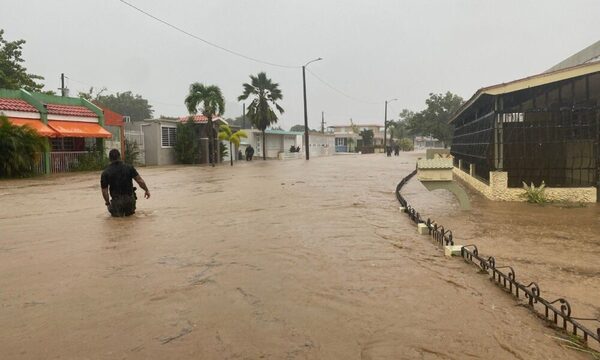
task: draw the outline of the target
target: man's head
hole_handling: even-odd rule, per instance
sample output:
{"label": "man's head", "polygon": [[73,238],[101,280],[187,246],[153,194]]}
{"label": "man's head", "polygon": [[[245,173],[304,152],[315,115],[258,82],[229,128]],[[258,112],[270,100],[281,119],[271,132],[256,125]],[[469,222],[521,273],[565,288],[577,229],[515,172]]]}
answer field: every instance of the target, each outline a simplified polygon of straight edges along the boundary
{"label": "man's head", "polygon": [[111,149],[109,153],[109,160],[112,162],[120,160],[120,154],[119,150],[115,149]]}

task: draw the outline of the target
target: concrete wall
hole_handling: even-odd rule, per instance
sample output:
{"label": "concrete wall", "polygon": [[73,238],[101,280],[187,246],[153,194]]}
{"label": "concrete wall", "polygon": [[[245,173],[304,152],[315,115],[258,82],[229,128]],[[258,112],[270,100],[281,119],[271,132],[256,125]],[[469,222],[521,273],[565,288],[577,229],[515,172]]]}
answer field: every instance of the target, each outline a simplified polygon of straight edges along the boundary
{"label": "concrete wall", "polygon": [[[484,183],[467,173],[455,167],[453,173],[455,177],[460,179],[474,189],[482,194],[490,200],[503,201],[527,201],[522,195],[526,192],[521,188],[508,188],[508,172],[490,172],[490,178],[489,185]],[[554,201],[583,202],[596,202],[596,187],[586,187],[584,188],[546,188],[545,194],[548,199]]]}
{"label": "concrete wall", "polygon": [[328,156],[332,156],[335,152],[335,137],[333,134],[311,133],[309,135],[309,152],[311,157]]}

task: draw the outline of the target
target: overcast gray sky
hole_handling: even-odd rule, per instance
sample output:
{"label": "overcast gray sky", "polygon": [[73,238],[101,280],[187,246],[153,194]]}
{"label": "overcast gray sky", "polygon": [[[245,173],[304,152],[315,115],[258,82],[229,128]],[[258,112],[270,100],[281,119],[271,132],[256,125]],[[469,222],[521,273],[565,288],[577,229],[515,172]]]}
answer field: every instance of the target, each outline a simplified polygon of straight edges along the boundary
{"label": "overcast gray sky", "polygon": [[[401,109],[421,110],[428,93],[451,91],[468,99],[478,88],[542,72],[566,57],[600,39],[600,0],[581,1],[471,0],[456,1],[332,0],[170,0],[127,0],[133,4],[196,35],[246,55],[281,64],[300,65],[316,57],[324,57],[323,61],[311,64],[309,68],[324,80],[354,99],[343,96],[307,74],[309,126],[318,128],[323,110],[328,125],[348,123],[350,117],[357,123],[383,123],[384,100],[394,98],[400,100],[390,104],[388,118],[396,118]],[[29,71],[44,76],[47,88],[57,90],[61,71],[71,79],[67,82],[72,94],[87,89],[89,84],[115,91],[131,90],[149,99],[157,115],[177,116],[187,114],[183,102],[190,83],[196,81],[221,86],[227,101],[225,116],[232,117],[240,115],[243,107],[236,100],[249,76],[263,70],[280,85],[284,95],[282,105],[286,111],[279,123],[286,129],[303,121],[301,70],[280,68],[245,60],[199,42],[139,13],[117,0],[1,0],[0,24],[8,40],[25,39],[24,57]]]}

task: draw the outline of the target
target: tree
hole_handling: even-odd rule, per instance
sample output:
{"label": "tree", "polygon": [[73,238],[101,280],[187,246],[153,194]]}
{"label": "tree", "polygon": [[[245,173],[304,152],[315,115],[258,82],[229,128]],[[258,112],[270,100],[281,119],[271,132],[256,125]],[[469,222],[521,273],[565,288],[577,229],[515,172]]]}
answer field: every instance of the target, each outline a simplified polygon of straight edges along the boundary
{"label": "tree", "polygon": [[304,132],[305,128],[305,126],[300,124],[299,124],[292,126],[290,129],[291,132]]}
{"label": "tree", "polygon": [[362,137],[362,145],[365,146],[373,146],[373,141],[374,135],[373,130],[369,129],[363,129],[360,133],[359,135]]}
{"label": "tree", "polygon": [[40,153],[47,149],[46,141],[38,135],[36,131],[28,126],[18,126],[11,124],[5,116],[0,115],[0,177],[9,177],[24,176],[32,174],[37,161],[39,161]]}
{"label": "tree", "polygon": [[263,160],[266,160],[266,138],[265,131],[268,126],[277,122],[278,118],[273,108],[283,115],[284,109],[276,102],[283,99],[283,96],[278,83],[273,83],[271,79],[267,78],[266,73],[260,72],[256,76],[250,75],[251,82],[243,84],[244,90],[243,94],[238,97],[238,101],[246,100],[251,96],[255,97],[247,108],[247,115],[251,122],[262,132],[263,144]]}
{"label": "tree", "polygon": [[240,116],[233,118],[229,118],[225,120],[230,126],[234,126],[242,128],[243,122],[243,117],[241,116]]}
{"label": "tree", "polygon": [[196,139],[195,126],[194,121],[190,119],[184,123],[177,124],[176,139],[174,149],[177,161],[183,164],[191,164],[195,163],[198,150],[198,143]]}
{"label": "tree", "polygon": [[124,142],[125,147],[124,162],[131,165],[135,165],[138,163],[138,159],[140,155],[140,152],[139,147],[136,141],[131,141],[127,139],[125,139],[125,144]]}
{"label": "tree", "polygon": [[425,102],[427,106],[424,110],[416,113],[412,111],[405,109],[400,113],[399,117],[406,125],[406,130],[412,135],[430,135],[442,141],[447,146],[451,140],[453,131],[452,125],[448,124],[450,116],[460,108],[464,102],[461,97],[448,91],[444,94],[438,94],[430,93],[428,98]]}
{"label": "tree", "polygon": [[[83,91],[78,92],[78,97],[85,99],[91,102],[92,101],[98,100],[98,99],[101,95],[103,92],[107,91],[107,87],[104,87],[99,90],[94,91],[94,88],[95,87],[91,86],[88,92],[81,92]],[[94,94],[95,91],[95,95]]]}
{"label": "tree", "polygon": [[26,43],[24,39],[10,42],[4,39],[4,30],[0,28],[0,88],[17,90],[22,89],[31,92],[41,91],[44,85],[36,81],[45,79],[41,76],[28,73],[26,68],[22,65],[25,61],[22,57],[22,46]]}
{"label": "tree", "polygon": [[390,131],[390,137],[392,140],[405,138],[407,135],[407,129],[405,121],[401,120],[397,120],[399,121],[391,121],[388,125],[388,127]]}
{"label": "tree", "polygon": [[197,114],[199,110],[208,120],[209,150],[211,166],[214,166],[217,158],[217,152],[215,144],[215,133],[212,119],[217,115],[225,113],[225,100],[219,87],[214,85],[205,86],[204,84],[196,82],[190,85],[189,93],[185,100],[186,105],[190,114]]}
{"label": "tree", "polygon": [[232,146],[232,144],[239,148],[241,138],[247,138],[247,134],[243,131],[239,130],[234,133],[228,125],[224,124],[220,126],[220,131],[218,135],[219,140],[226,141],[230,142],[229,143],[231,167],[233,165],[234,148]]}
{"label": "tree", "polygon": [[153,112],[152,107],[148,102],[148,101],[138,94],[134,95],[130,90],[125,92],[107,95],[101,95],[101,92],[96,95],[96,100],[100,103],[113,111],[125,116],[129,116],[132,121],[141,121],[152,118]]}

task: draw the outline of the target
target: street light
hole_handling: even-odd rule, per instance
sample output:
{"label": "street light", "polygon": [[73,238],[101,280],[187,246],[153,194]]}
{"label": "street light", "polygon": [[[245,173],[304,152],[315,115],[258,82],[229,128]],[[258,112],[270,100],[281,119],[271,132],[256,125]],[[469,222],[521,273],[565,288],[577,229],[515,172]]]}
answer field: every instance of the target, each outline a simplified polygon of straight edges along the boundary
{"label": "street light", "polygon": [[388,102],[391,102],[399,100],[396,98],[393,99],[385,101],[385,106],[384,125],[384,153],[388,154],[387,153],[387,108]]}
{"label": "street light", "polygon": [[308,147],[309,141],[308,126],[307,111],[306,88],[305,73],[305,69],[310,63],[322,60],[321,56],[319,58],[312,60],[308,62],[304,65],[302,66],[303,86],[304,109],[304,115],[305,135],[304,133],[305,141],[305,145],[304,143],[305,148],[306,160],[309,160],[309,145]]}

